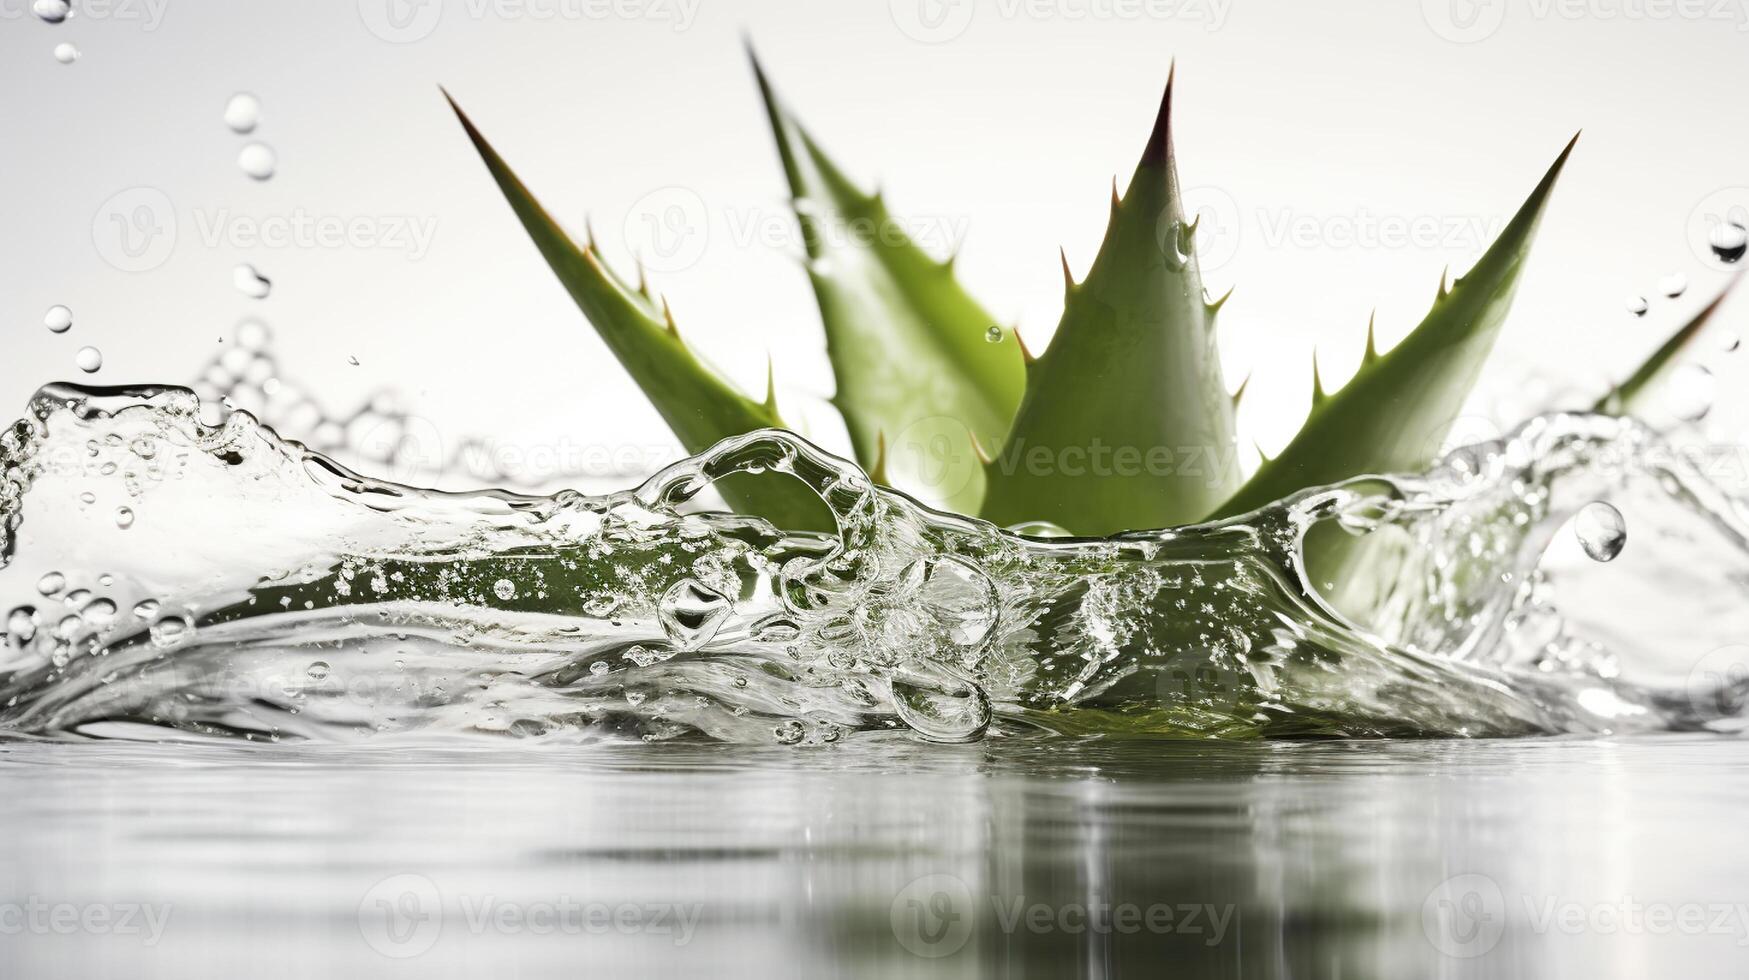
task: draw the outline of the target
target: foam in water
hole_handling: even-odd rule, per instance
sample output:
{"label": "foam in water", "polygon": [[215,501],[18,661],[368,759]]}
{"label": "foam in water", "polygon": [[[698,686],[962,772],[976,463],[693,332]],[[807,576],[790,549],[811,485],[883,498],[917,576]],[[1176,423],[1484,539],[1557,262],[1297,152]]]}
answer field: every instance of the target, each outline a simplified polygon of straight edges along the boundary
{"label": "foam in water", "polygon": [[[46,387],[0,442],[0,609],[10,609],[0,669],[0,729],[35,736],[353,739],[394,734],[829,742],[861,731],[901,729],[944,742],[1027,732],[1245,737],[1532,734],[1737,726],[1747,680],[1733,663],[1698,674],[1618,629],[1588,635],[1556,601],[1555,565],[1569,519],[1594,499],[1638,494],[1658,521],[1687,522],[1693,551],[1627,584],[1659,642],[1730,616],[1683,609],[1683,601],[1739,600],[1749,573],[1749,533],[1736,504],[1639,424],[1589,415],[1539,416],[1506,440],[1461,450],[1421,477],[1373,477],[1309,491],[1233,521],[1100,539],[1024,536],[928,509],[787,432],[750,433],[665,469],[634,490],[601,496],[440,493],[364,477],[236,412],[210,426],[195,393],[179,388],[108,388]],[[694,501],[714,482],[736,473],[802,481],[828,505],[836,534],[786,534],[753,517],[695,511]],[[1318,582],[1327,561],[1361,550],[1340,581]],[[1592,574],[1627,575],[1623,558]]]}

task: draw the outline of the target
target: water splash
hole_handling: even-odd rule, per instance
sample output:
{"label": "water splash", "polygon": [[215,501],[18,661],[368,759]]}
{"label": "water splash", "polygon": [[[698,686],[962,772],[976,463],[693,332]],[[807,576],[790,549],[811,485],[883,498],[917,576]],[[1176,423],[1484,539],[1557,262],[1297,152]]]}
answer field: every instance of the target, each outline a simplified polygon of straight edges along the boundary
{"label": "water splash", "polygon": [[[1640,425],[1589,415],[1540,416],[1505,441],[1471,448],[1418,477],[1371,478],[1312,491],[1229,522],[1098,539],[1023,536],[929,510],[787,432],[751,433],[670,467],[634,490],[602,496],[431,492],[364,477],[272,432],[241,410],[210,426],[190,390],[48,387],[0,441],[0,608],[11,609],[0,671],[0,729],[39,736],[163,737],[168,731],[247,739],[350,739],[391,734],[831,742],[860,731],[899,729],[944,742],[1026,732],[1244,737],[1527,734],[1732,726],[1744,700],[1736,679],[1708,683],[1661,676],[1626,636],[1606,647],[1557,606],[1544,556],[1574,512],[1632,481],[1668,512],[1708,528],[1706,576],[1749,568],[1749,531],[1734,503]],[[752,517],[696,512],[693,503],[712,483],[734,474],[803,481],[835,515],[837,534],[786,534]],[[1312,586],[1321,557],[1344,542],[1373,551],[1339,596]],[[1659,570],[1660,599],[1692,595]],[[1352,595],[1369,592],[1363,629]]]}

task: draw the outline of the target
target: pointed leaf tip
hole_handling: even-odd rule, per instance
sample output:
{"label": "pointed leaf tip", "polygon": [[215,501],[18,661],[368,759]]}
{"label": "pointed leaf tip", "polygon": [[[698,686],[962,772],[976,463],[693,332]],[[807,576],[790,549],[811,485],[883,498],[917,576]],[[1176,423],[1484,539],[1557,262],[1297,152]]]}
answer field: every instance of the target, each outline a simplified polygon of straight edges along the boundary
{"label": "pointed leaf tip", "polygon": [[1169,69],[1168,78],[1158,111],[1154,127],[1142,156],[1142,163],[1163,166],[1169,162],[1172,152],[1172,144],[1170,128],[1170,119],[1176,67],[1174,61]]}

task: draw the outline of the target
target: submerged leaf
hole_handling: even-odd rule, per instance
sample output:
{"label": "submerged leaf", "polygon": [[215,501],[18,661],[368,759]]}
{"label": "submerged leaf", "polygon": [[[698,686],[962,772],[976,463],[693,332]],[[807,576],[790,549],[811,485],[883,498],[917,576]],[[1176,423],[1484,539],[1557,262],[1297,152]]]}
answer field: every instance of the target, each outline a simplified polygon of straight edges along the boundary
{"label": "submerged leaf", "polygon": [[[700,453],[722,439],[784,424],[770,401],[763,404],[743,395],[702,363],[681,338],[667,310],[613,274],[591,244],[580,248],[532,195],[451,98],[450,103],[497,184],[550,267],[623,366],[634,379],[689,453]],[[731,505],[741,511],[762,516],[781,527],[797,530],[831,528],[831,518],[821,502],[801,485],[781,476],[750,482],[725,481],[718,486]]]}
{"label": "submerged leaf", "polygon": [[1366,360],[1346,387],[1317,400],[1302,429],[1277,457],[1264,463],[1239,492],[1218,509],[1218,517],[1243,514],[1309,487],[1331,484],[1365,474],[1418,471],[1434,459],[1484,366],[1515,293],[1527,254],[1549,196],[1574,146],[1570,142],[1494,243],[1469,272],[1435,300],[1432,310],[1413,332],[1388,353]]}
{"label": "submerged leaf", "polygon": [[1026,381],[1020,345],[1012,330],[992,334],[993,318],[957,284],[949,262],[937,262],[915,244],[879,198],[858,189],[787,112],[755,58],[754,67],[807,248],[808,272],[820,308],[837,388],[834,403],[843,413],[858,461],[870,468],[880,459],[883,435],[890,452],[886,466],[904,485],[956,510],[974,513],[984,491],[972,444],[998,445],[1011,423]]}
{"label": "submerged leaf", "polygon": [[1202,519],[1239,484],[1234,464],[1234,401],[1224,388],[1213,326],[1219,303],[1207,303],[1193,244],[1195,228],[1185,222],[1170,132],[1172,84],[1169,79],[1152,134],[1125,197],[1114,201],[1109,227],[1095,263],[1082,285],[1069,284],[1063,318],[1048,350],[1028,368],[1028,388],[1009,437],[985,468],[990,485],[981,516],[1001,524],[1046,520],[1078,534],[1106,534],[1128,529],[1171,526]]}

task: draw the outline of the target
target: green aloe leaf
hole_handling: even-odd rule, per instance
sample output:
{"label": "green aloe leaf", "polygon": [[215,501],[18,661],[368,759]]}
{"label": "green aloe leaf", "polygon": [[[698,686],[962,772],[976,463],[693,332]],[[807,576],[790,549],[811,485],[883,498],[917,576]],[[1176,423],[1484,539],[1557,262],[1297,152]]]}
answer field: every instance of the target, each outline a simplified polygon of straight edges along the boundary
{"label": "green aloe leaf", "polygon": [[[672,317],[642,289],[630,287],[610,270],[593,245],[578,246],[525,187],[452,98],[450,104],[511,207],[555,274],[612,352],[644,392],[688,452],[700,453],[720,440],[762,428],[784,427],[770,388],[763,404],[744,395],[706,366],[682,340]],[[831,517],[820,501],[799,483],[780,476],[755,480],[734,478],[717,485],[731,506],[792,530],[831,528]]]}
{"label": "green aloe leaf", "polygon": [[1026,386],[1023,356],[1013,331],[992,332],[995,319],[957,284],[950,261],[936,261],[914,243],[878,196],[860,191],[781,104],[756,57],[752,62],[802,230],[808,259],[807,269],[820,309],[837,388],[834,403],[844,416],[857,459],[866,467],[877,466],[887,445],[886,467],[908,489],[915,489],[957,511],[974,513],[984,491],[971,440],[988,447],[1001,444]]}
{"label": "green aloe leaf", "polygon": [[1601,398],[1591,409],[1595,412],[1614,415],[1630,414],[1642,407],[1647,394],[1680,363],[1679,356],[1706,328],[1714,315],[1742,278],[1741,274],[1735,276],[1722,292],[1656,350],[1626,379]]}
{"label": "green aloe leaf", "polygon": [[1106,238],[1083,284],[1068,283],[1064,314],[1049,349],[1028,367],[1027,390],[1009,437],[985,468],[989,486],[981,516],[1003,525],[1042,519],[1086,535],[1183,524],[1203,518],[1231,494],[1239,481],[1233,463],[1234,405],[1222,382],[1214,325],[1218,303],[1207,302],[1192,242],[1195,228],[1185,222],[1170,130],[1172,83],[1169,79],[1152,134],[1124,198],[1114,198]]}
{"label": "green aloe leaf", "polygon": [[1411,334],[1389,352],[1379,356],[1370,338],[1365,359],[1352,380],[1336,393],[1326,393],[1316,384],[1313,409],[1300,431],[1276,458],[1266,461],[1238,493],[1220,507],[1217,516],[1240,515],[1312,486],[1331,484],[1365,474],[1417,471],[1435,457],[1481,372],[1508,311],[1548,199],[1578,137],[1565,148],[1527,200],[1469,273],[1439,293],[1430,312]]}

